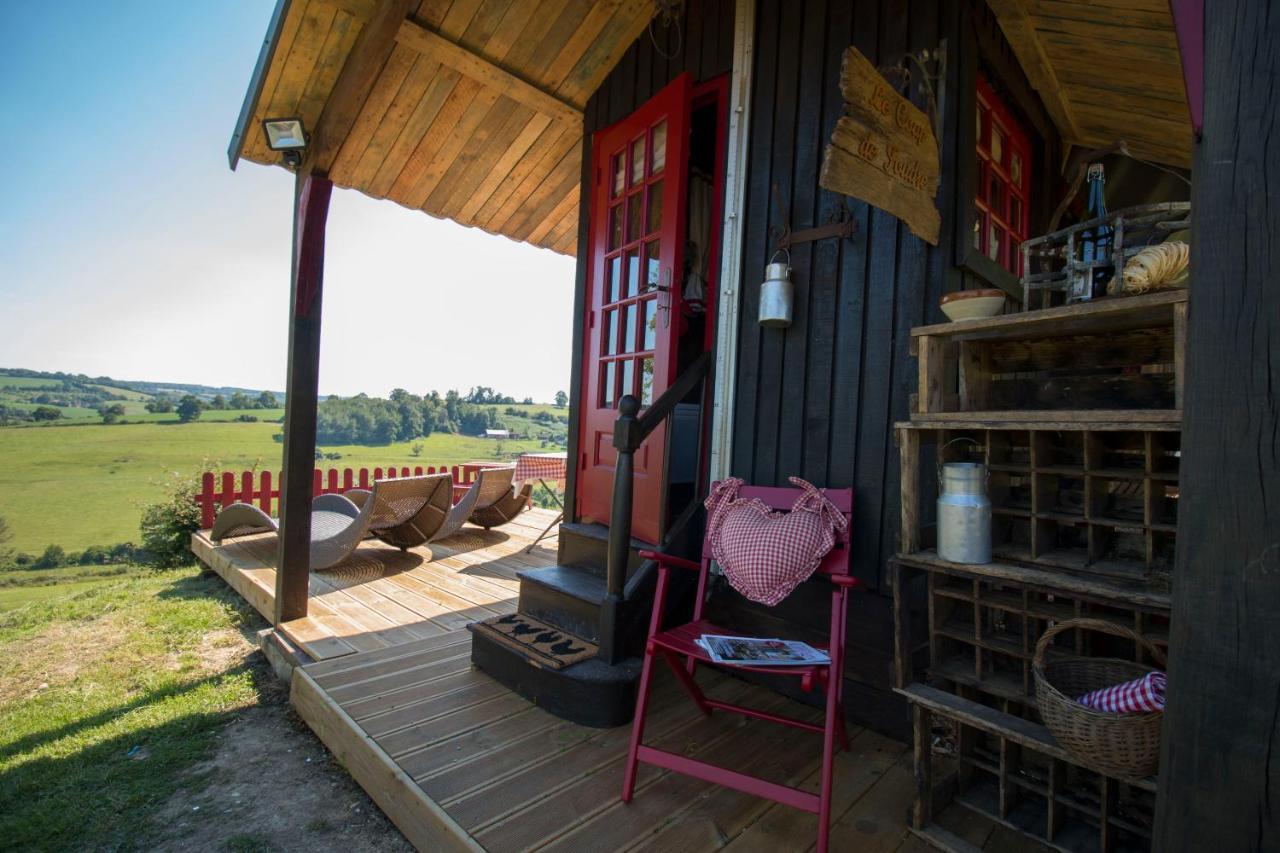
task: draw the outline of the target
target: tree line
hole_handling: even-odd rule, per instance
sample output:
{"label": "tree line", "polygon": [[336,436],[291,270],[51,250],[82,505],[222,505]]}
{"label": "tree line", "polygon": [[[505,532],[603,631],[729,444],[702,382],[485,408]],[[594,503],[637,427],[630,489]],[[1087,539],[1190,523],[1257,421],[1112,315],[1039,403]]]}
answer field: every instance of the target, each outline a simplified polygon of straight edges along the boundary
{"label": "tree line", "polygon": [[[487,429],[503,428],[504,424],[498,413],[497,404],[507,404],[507,415],[521,415],[519,411],[509,407],[516,403],[513,397],[500,394],[491,388],[479,386],[464,395],[453,389],[442,395],[435,390],[420,396],[399,388],[392,391],[389,398],[371,397],[365,394],[347,397],[330,396],[319,403],[317,414],[317,441],[322,444],[382,444],[424,438],[435,432],[468,435],[483,435]],[[524,404],[532,404],[532,398],[525,398]],[[534,418],[540,423],[549,422],[545,419]]]}

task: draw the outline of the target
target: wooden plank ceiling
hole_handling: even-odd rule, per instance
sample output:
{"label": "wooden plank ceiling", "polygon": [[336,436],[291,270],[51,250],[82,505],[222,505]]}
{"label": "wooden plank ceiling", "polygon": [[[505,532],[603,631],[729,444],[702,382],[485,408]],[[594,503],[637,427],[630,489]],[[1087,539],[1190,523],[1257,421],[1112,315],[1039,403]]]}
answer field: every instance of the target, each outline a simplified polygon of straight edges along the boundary
{"label": "wooden plank ceiling", "polygon": [[[395,31],[394,42],[343,139],[325,141],[336,148],[328,174],[335,184],[571,256],[575,252],[581,170],[582,107],[654,14],[652,0],[421,0]],[[378,0],[292,0],[248,127],[241,157],[266,165],[283,165],[278,155],[267,148],[260,126],[265,117],[300,117],[313,134],[362,30],[378,13]]]}
{"label": "wooden plank ceiling", "polygon": [[1067,143],[1098,149],[1123,139],[1136,157],[1182,167],[1190,167],[1192,132],[1176,35],[1168,0],[987,0],[1033,86],[1037,89]]}

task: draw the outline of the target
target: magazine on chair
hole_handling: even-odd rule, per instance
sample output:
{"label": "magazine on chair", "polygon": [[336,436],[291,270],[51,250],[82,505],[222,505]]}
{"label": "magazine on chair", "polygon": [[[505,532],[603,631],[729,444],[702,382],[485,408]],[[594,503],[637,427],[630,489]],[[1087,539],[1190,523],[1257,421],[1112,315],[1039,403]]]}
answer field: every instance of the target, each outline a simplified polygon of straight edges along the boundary
{"label": "magazine on chair", "polygon": [[696,641],[716,663],[731,665],[770,666],[803,666],[827,664],[831,661],[827,654],[802,642],[777,639],[716,635],[704,635]]}

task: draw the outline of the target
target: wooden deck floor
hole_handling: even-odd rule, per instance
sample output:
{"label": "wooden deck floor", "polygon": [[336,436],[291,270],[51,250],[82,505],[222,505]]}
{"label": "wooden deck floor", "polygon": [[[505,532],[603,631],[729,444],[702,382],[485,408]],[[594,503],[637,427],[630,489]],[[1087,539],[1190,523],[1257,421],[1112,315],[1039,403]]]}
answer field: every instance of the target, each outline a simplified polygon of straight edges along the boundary
{"label": "wooden deck floor", "polygon": [[[515,610],[519,571],[554,564],[556,553],[555,531],[526,554],[525,549],[556,516],[553,510],[532,509],[505,526],[489,531],[469,525],[442,542],[404,552],[370,539],[350,559],[335,568],[310,574],[308,616],[276,627],[317,661],[440,636],[478,620]],[[195,554],[270,621],[273,615],[276,535],[270,534],[240,538],[215,546],[203,531],[192,538]]]}
{"label": "wooden deck floor", "polygon": [[[471,667],[468,622],[515,610],[519,571],[554,563],[554,535],[525,555],[524,549],[555,517],[549,510],[534,510],[496,531],[469,527],[443,543],[405,553],[370,541],[338,569],[311,574],[309,616],[277,627],[316,661],[293,671],[292,702],[298,713],[412,843],[424,850],[709,851],[780,853],[812,849],[817,817],[643,765],[635,801],[625,807],[618,798],[629,727],[604,730],[578,726],[550,715]],[[704,720],[665,671],[657,684],[646,742],[810,790],[816,790],[820,736],[722,713]],[[867,730],[853,730],[851,751],[838,757],[831,851],[922,853],[930,848],[905,828],[915,783],[906,746]],[[218,547],[198,533],[192,544],[199,557],[270,621],[274,595],[275,535],[248,537]],[[708,670],[698,676],[711,695],[811,718],[818,712],[759,687]],[[965,813],[945,822],[975,849],[1026,851],[1027,846]]]}
{"label": "wooden deck floor", "polygon": [[[642,765],[635,801],[626,806],[618,799],[629,727],[596,730],[560,720],[512,693],[469,664],[470,634],[459,631],[386,649],[319,662],[294,671],[292,698],[298,712],[418,849],[590,851],[804,851],[816,840],[816,817],[726,789]],[[816,791],[820,736],[723,713],[704,719],[667,674],[658,684],[646,742]],[[915,851],[927,849],[906,830],[905,818],[915,784],[904,745],[866,730],[853,731],[852,751],[840,756],[831,851]],[[817,712],[756,686],[709,671],[699,674],[710,694],[813,718]]]}

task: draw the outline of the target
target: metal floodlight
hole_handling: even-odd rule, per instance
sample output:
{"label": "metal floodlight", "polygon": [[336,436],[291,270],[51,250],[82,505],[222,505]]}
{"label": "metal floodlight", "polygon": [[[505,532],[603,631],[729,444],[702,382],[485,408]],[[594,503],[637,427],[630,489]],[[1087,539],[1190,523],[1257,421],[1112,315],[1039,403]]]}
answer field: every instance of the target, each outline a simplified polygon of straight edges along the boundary
{"label": "metal floodlight", "polygon": [[269,148],[274,151],[282,152],[286,163],[295,169],[301,162],[303,151],[307,144],[307,136],[301,118],[280,118],[263,120],[263,127]]}

